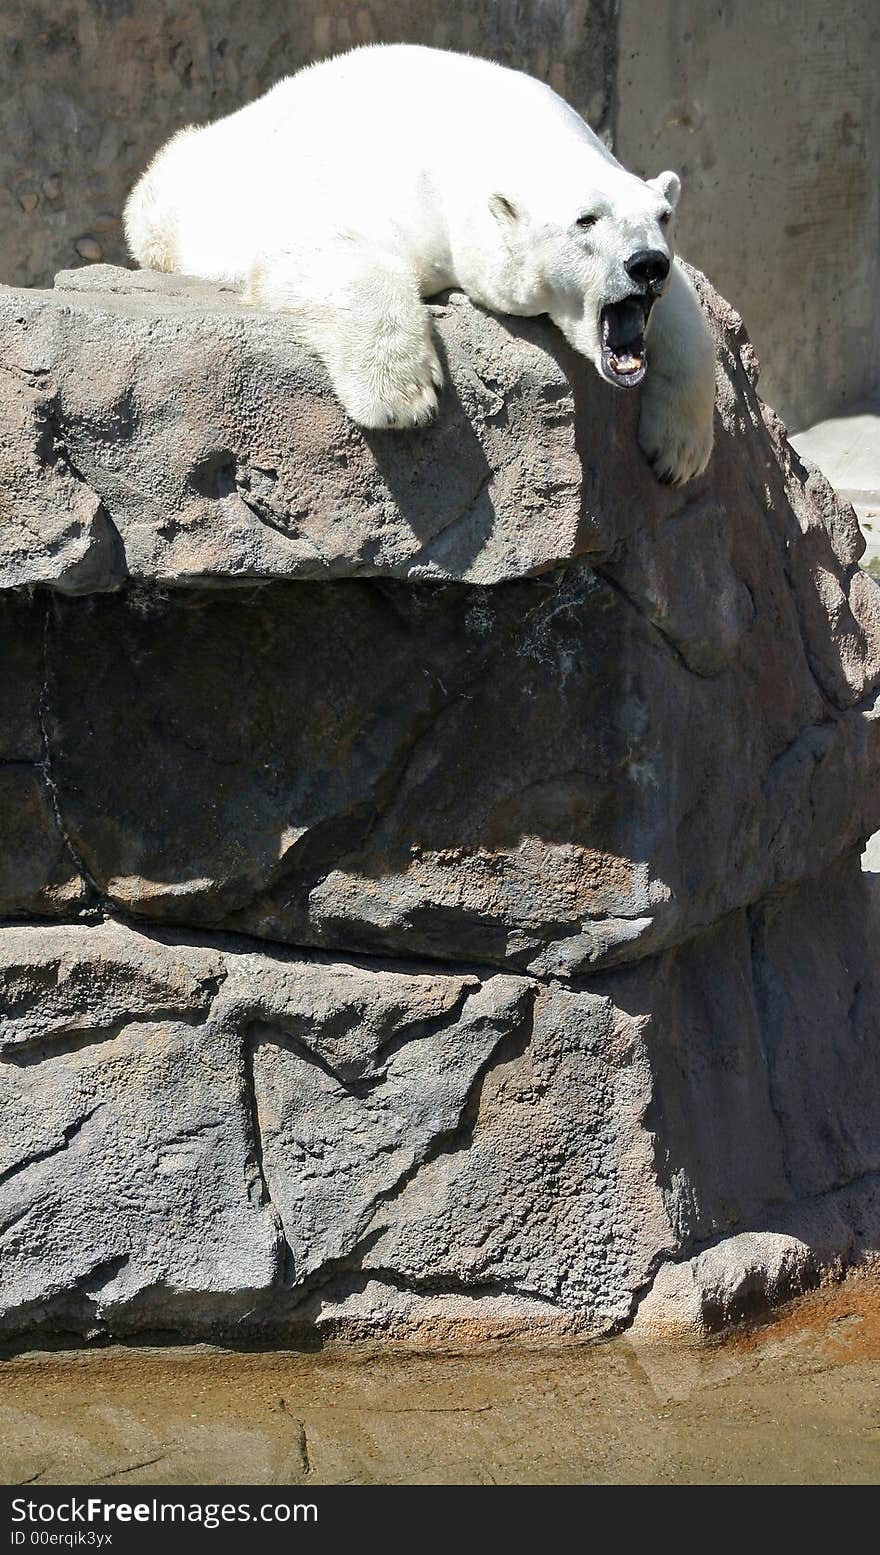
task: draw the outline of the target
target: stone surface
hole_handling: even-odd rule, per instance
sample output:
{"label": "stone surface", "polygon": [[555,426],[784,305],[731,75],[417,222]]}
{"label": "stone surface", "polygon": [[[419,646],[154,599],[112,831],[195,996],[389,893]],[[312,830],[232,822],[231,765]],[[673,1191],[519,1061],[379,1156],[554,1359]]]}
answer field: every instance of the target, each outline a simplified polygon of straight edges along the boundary
{"label": "stone surface", "polygon": [[7,587],[44,582],[69,595],[112,589],[125,579],[202,582],[375,576],[495,582],[552,566],[573,553],[602,548],[598,513],[614,501],[604,482],[583,502],[572,391],[563,366],[571,353],[539,323],[524,320],[499,329],[460,298],[433,309],[451,376],[440,421],[424,433],[367,433],[355,428],[335,400],[322,367],[293,343],[284,317],[242,307],[235,292],[189,279],[101,267],[59,275],[55,293],[0,291],[0,324],[5,334],[0,459],[6,514],[0,541],[0,577]]}
{"label": "stone surface", "polygon": [[106,921],[103,925],[0,929],[3,1091],[0,1103],[0,1234],[4,1269],[0,1322],[9,1329],[48,1322],[76,1327],[97,1321],[204,1328],[208,1322],[243,1317],[261,1296],[263,1321],[279,1322],[278,1302],[359,1249],[379,1203],[396,1192],[427,1158],[455,1138],[475,1088],[500,1043],[527,1025],[533,994],[523,979],[387,969],[177,943]]}
{"label": "stone surface", "polygon": [[880,1233],[880,1024],[873,859],[859,854],[880,821],[880,586],[858,567],[863,545],[853,511],[795,454],[755,391],[755,360],[739,319],[698,277],[718,348],[717,448],[707,476],[680,493],[657,486],[636,449],[637,400],[614,394],[541,323],[511,326],[452,298],[436,315],[454,386],[436,429],[414,438],[368,438],[343,421],[320,371],[272,320],[203,285],[99,269],[43,294],[4,293],[2,453],[7,509],[0,566],[0,780],[4,792],[0,943],[0,1327],[9,1334],[420,1335],[420,1342],[714,1326],[870,1254]]}
{"label": "stone surface", "polygon": [[462,1344],[485,1337],[597,1335],[635,1323],[640,1334],[711,1329],[815,1283],[823,1270],[859,1261],[876,1248],[880,1222],[880,1131],[877,1127],[880,993],[857,856],[849,855],[820,881],[734,916],[691,942],[575,987],[500,974],[256,949],[228,936],[198,943],[113,922],[0,928],[3,1087],[0,1105],[0,1251],[4,1257],[0,1330],[6,1333],[265,1335],[422,1336],[422,1342]]}
{"label": "stone surface", "polygon": [[[657,950],[830,863],[880,822],[879,587],[858,568],[862,543],[854,517],[818,473],[802,467],[750,382],[751,358],[736,315],[711,301],[719,351],[718,440],[710,474],[678,494],[657,486],[634,446],[635,403],[611,392],[539,322],[511,327],[454,298],[438,319],[454,386],[437,428],[411,437],[364,435],[344,420],[318,367],[287,339],[283,320],[250,315],[233,297],[189,281],[94,270],[71,291],[4,296],[9,327],[3,457],[15,503],[0,580],[12,586],[5,633],[23,658],[32,757],[8,770],[9,814],[21,813],[28,867],[12,847],[6,911],[63,912],[80,897],[156,921],[225,928],[287,943],[488,962],[520,972],[569,977]],[[85,507],[98,517],[97,547],[57,541],[58,514]],[[273,471],[271,523],[252,495],[255,468]],[[461,480],[480,448],[475,500],[462,501]],[[19,585],[40,580],[55,592],[23,604]],[[490,399],[469,396],[477,362]]]}

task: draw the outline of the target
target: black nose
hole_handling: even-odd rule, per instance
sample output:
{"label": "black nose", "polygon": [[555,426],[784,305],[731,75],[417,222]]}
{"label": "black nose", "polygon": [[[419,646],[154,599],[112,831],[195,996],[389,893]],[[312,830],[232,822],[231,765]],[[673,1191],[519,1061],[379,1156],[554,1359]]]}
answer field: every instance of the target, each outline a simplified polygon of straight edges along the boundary
{"label": "black nose", "polygon": [[636,251],[625,263],[624,269],[633,281],[646,287],[656,287],[665,279],[669,271],[669,259],[661,250],[645,250]]}

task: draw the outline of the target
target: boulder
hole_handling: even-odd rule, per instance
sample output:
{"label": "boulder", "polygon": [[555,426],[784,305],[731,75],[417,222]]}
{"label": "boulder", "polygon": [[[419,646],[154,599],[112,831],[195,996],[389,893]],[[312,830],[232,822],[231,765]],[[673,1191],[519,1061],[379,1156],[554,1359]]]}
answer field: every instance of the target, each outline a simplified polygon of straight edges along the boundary
{"label": "boulder", "polygon": [[795,453],[756,391],[756,364],[739,318],[696,276],[719,353],[715,452],[706,476],[677,492],[657,484],[636,448],[637,398],[609,390],[544,321],[497,320],[452,294],[432,308],[450,382],[436,426],[414,434],[364,433],[345,420],[320,366],[291,341],[284,318],[246,310],[234,291],[183,278],[94,267],[60,276],[53,292],[0,291],[0,641],[0,823],[1,1325],[5,1332],[392,1334],[608,1333],[637,1318],[643,1330],[714,1326],[866,1255],[880,1233],[880,1006],[872,883],[859,854],[880,821],[880,586],[858,568],[863,545],[853,513]]}

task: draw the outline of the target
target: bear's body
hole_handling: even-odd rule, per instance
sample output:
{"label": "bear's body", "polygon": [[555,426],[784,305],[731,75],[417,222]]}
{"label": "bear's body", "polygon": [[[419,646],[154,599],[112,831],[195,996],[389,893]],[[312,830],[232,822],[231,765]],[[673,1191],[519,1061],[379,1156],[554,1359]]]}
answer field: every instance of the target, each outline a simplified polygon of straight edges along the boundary
{"label": "bear's body", "polygon": [[420,425],[435,412],[442,376],[422,298],[454,286],[493,311],[529,315],[547,313],[604,377],[623,387],[642,381],[639,440],[661,479],[687,480],[703,469],[711,453],[715,357],[698,301],[683,271],[670,261],[670,222],[679,184],[673,173],[646,184],[623,169],[574,110],[542,82],[483,60],[412,45],[361,48],[283,79],[266,96],[213,125],[181,131],[162,149],[131,194],[124,217],[129,248],[140,264],[244,284],[249,301],[289,312],[296,335],[324,359],[342,403],[355,420],[368,427]]}

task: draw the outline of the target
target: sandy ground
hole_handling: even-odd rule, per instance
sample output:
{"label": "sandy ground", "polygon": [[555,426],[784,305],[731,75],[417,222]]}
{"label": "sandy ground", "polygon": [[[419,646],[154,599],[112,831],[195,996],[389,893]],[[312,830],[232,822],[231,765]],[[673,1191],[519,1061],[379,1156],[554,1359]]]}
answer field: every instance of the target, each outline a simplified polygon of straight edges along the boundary
{"label": "sandy ground", "polygon": [[700,1345],[635,1345],[625,1337],[601,1344],[547,1351],[502,1350],[431,1356],[335,1348],[318,1353],[225,1351],[208,1348],[109,1348],[20,1355],[0,1361],[0,1460],[3,1483],[192,1484],[880,1483],[880,1279],[861,1277],[805,1298],[765,1325]]}

